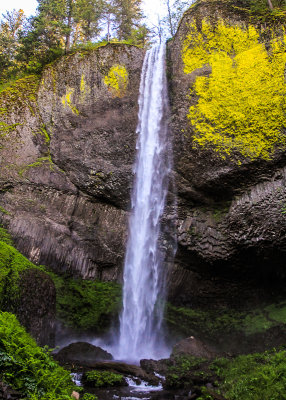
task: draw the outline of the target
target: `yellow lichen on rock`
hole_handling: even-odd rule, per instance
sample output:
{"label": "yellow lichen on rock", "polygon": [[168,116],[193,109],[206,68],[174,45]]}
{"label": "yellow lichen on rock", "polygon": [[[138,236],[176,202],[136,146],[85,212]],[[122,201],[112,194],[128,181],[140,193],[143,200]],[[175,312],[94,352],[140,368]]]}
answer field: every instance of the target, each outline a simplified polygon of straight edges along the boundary
{"label": "yellow lichen on rock", "polygon": [[81,77],[80,88],[80,100],[81,104],[85,100],[86,96],[90,94],[90,89],[86,82],[84,73]]}
{"label": "yellow lichen on rock", "polygon": [[215,27],[204,20],[203,19],[200,31],[195,23],[194,23],[189,26],[189,32],[184,41],[182,54],[184,65],[184,73],[190,73],[194,70],[201,67],[205,64],[209,63],[210,59],[215,52],[224,52],[231,56],[238,54],[256,45],[259,37],[259,35],[255,28],[251,26],[247,30],[242,29],[238,26],[234,26],[226,25],[223,21],[219,21]]}
{"label": "yellow lichen on rock", "polygon": [[75,106],[72,102],[72,98],[74,93],[74,88],[67,88],[66,90],[66,94],[63,96],[62,96],[61,100],[64,107],[65,108],[66,106],[70,108],[73,113],[78,115],[79,113],[78,109]]}
{"label": "yellow lichen on rock", "polygon": [[[184,72],[189,73],[207,63],[211,66],[211,74],[207,76],[199,76],[196,80],[191,92],[198,96],[197,104],[190,106],[188,117],[195,130],[194,144],[210,148],[219,153],[222,158],[235,153],[253,160],[257,158],[270,159],[274,149],[280,146],[285,146],[286,140],[282,130],[286,125],[286,88],[284,74],[286,59],[286,51],[285,38],[277,38],[272,40],[271,47],[267,52],[265,46],[258,41],[258,34],[253,26],[245,30],[237,26],[226,26],[223,22],[219,22],[216,28],[203,21],[202,32],[198,32],[195,26],[191,26],[191,31],[184,42],[183,49]],[[196,39],[194,31],[199,35]]]}
{"label": "yellow lichen on rock", "polygon": [[110,70],[107,76],[104,77],[104,82],[105,84],[111,92],[114,97],[122,97],[125,95],[128,84],[128,73],[124,65],[115,64]]}

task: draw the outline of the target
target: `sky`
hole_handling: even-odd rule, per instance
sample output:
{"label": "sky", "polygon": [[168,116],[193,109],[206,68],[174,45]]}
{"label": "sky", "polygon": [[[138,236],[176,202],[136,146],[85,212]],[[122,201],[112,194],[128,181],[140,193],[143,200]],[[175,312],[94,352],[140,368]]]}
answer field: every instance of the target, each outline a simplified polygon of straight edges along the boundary
{"label": "sky", "polygon": [[[1,4],[0,13],[1,16],[7,9],[9,11],[14,9],[18,10],[23,9],[26,16],[29,16],[35,13],[36,8],[38,4],[36,0],[8,0],[3,7]],[[148,22],[151,23],[156,24],[157,20],[157,14],[163,14],[164,9],[163,0],[143,0],[143,10],[148,19]],[[2,0],[1,2],[2,4],[5,2]]]}

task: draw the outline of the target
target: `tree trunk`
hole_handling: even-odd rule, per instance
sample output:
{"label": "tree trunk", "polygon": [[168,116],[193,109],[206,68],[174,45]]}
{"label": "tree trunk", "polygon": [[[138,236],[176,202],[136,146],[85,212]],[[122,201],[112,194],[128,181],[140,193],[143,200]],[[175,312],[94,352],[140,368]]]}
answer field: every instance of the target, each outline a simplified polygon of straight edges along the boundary
{"label": "tree trunk", "polygon": [[67,25],[67,31],[65,45],[65,54],[70,48],[71,35],[72,27],[72,13],[73,3],[72,5],[73,0],[69,0],[68,3],[68,8]]}
{"label": "tree trunk", "polygon": [[168,11],[168,17],[170,29],[171,35],[174,36],[174,30],[172,20],[170,5],[170,0],[166,0],[166,3]]}

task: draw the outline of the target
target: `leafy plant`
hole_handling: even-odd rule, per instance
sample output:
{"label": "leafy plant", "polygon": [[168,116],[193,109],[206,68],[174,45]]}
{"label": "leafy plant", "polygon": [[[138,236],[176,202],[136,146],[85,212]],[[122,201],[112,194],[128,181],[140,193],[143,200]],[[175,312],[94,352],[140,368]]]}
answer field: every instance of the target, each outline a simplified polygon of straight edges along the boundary
{"label": "leafy plant", "polygon": [[22,395],[34,400],[67,400],[71,399],[71,394],[75,387],[71,380],[70,374],[57,364],[51,357],[48,350],[40,348],[36,343],[19,323],[14,315],[6,312],[0,312],[0,379],[6,382],[13,388],[19,391]]}
{"label": "leafy plant", "polygon": [[281,400],[286,398],[286,350],[278,351],[274,350],[259,354],[242,355],[237,357],[233,360],[220,359],[214,362],[212,367],[223,382],[219,387],[219,391],[227,398],[231,400],[259,400],[263,399],[276,400]]}

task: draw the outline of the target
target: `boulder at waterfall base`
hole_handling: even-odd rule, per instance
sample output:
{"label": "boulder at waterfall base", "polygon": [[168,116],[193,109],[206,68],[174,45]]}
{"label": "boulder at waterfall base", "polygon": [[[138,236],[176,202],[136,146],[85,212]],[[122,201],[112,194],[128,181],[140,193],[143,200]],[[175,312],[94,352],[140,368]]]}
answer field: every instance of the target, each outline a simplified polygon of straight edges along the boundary
{"label": "boulder at waterfall base", "polygon": [[86,342],[76,342],[70,344],[62,349],[54,355],[54,358],[62,364],[77,364],[83,366],[90,365],[97,361],[108,360],[112,360],[113,358],[111,354],[97,346],[91,344]]}

